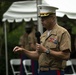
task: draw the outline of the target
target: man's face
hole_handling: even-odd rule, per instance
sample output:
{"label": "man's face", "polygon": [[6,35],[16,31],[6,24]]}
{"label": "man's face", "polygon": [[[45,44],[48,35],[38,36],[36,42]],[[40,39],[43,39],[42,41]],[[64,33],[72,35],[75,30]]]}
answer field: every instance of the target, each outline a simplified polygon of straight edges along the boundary
{"label": "man's face", "polygon": [[30,34],[32,32],[32,28],[25,28],[26,33]]}
{"label": "man's face", "polygon": [[47,16],[49,17],[42,17],[41,20],[43,27],[47,29],[52,25],[52,16]]}

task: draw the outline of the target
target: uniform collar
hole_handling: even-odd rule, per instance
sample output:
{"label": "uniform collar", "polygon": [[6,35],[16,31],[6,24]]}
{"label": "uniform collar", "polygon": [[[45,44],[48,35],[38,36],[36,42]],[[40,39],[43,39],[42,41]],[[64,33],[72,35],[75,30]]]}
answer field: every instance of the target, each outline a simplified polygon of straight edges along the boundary
{"label": "uniform collar", "polygon": [[[52,30],[51,29],[50,35],[57,35],[58,25],[57,23]],[[42,35],[41,37],[47,37],[47,32],[49,31],[45,31]]]}
{"label": "uniform collar", "polygon": [[58,26],[58,24],[56,24],[51,31],[50,35],[53,35],[51,34],[56,35],[57,34]]}

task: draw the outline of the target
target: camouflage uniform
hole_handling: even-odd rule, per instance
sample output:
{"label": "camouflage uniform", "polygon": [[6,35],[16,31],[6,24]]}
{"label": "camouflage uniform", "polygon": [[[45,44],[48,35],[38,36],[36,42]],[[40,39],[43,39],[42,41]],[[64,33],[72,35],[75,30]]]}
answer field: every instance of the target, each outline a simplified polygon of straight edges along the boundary
{"label": "camouflage uniform", "polygon": [[[19,45],[21,45],[21,47],[22,47],[28,50],[32,51],[32,50],[35,50],[36,49],[31,47],[31,44],[33,44],[35,47],[37,40],[35,36],[35,31],[33,30],[30,34],[27,34],[26,31],[24,35],[21,36],[20,38]],[[39,66],[35,64],[36,63],[36,61],[31,60],[31,64],[33,64],[31,65],[31,70],[32,70],[33,75],[35,75],[35,71],[37,71],[36,66]],[[30,59],[24,54],[21,55],[21,58],[23,61],[24,59]],[[24,71],[24,68],[21,69],[21,75],[25,75],[25,71]],[[37,73],[37,72],[36,72]],[[37,74],[36,75],[37,75]]]}
{"label": "camouflage uniform", "polygon": [[36,37],[35,36],[35,32],[33,30],[29,35],[26,33],[20,37],[19,45],[20,45],[24,48],[28,50],[35,50],[31,48],[30,44],[31,44],[35,45],[37,41]]}

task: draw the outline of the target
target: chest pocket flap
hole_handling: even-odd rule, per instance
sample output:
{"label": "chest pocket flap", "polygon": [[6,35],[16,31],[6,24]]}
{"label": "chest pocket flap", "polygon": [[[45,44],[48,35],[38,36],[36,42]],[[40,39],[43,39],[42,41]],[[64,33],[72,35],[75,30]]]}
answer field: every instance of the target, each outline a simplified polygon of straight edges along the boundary
{"label": "chest pocket flap", "polygon": [[58,46],[58,39],[57,35],[52,35],[47,38],[46,39],[43,45],[47,48],[50,48],[48,49],[53,48],[57,48]]}

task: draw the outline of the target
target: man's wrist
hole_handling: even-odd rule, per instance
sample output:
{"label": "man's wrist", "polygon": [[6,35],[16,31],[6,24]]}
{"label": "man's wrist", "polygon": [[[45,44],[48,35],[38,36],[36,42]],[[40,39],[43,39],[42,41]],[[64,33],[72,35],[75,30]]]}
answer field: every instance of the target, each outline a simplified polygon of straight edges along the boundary
{"label": "man's wrist", "polygon": [[22,48],[22,52],[26,51],[24,50],[26,49]]}
{"label": "man's wrist", "polygon": [[45,52],[46,54],[50,54],[50,50],[48,48]]}

